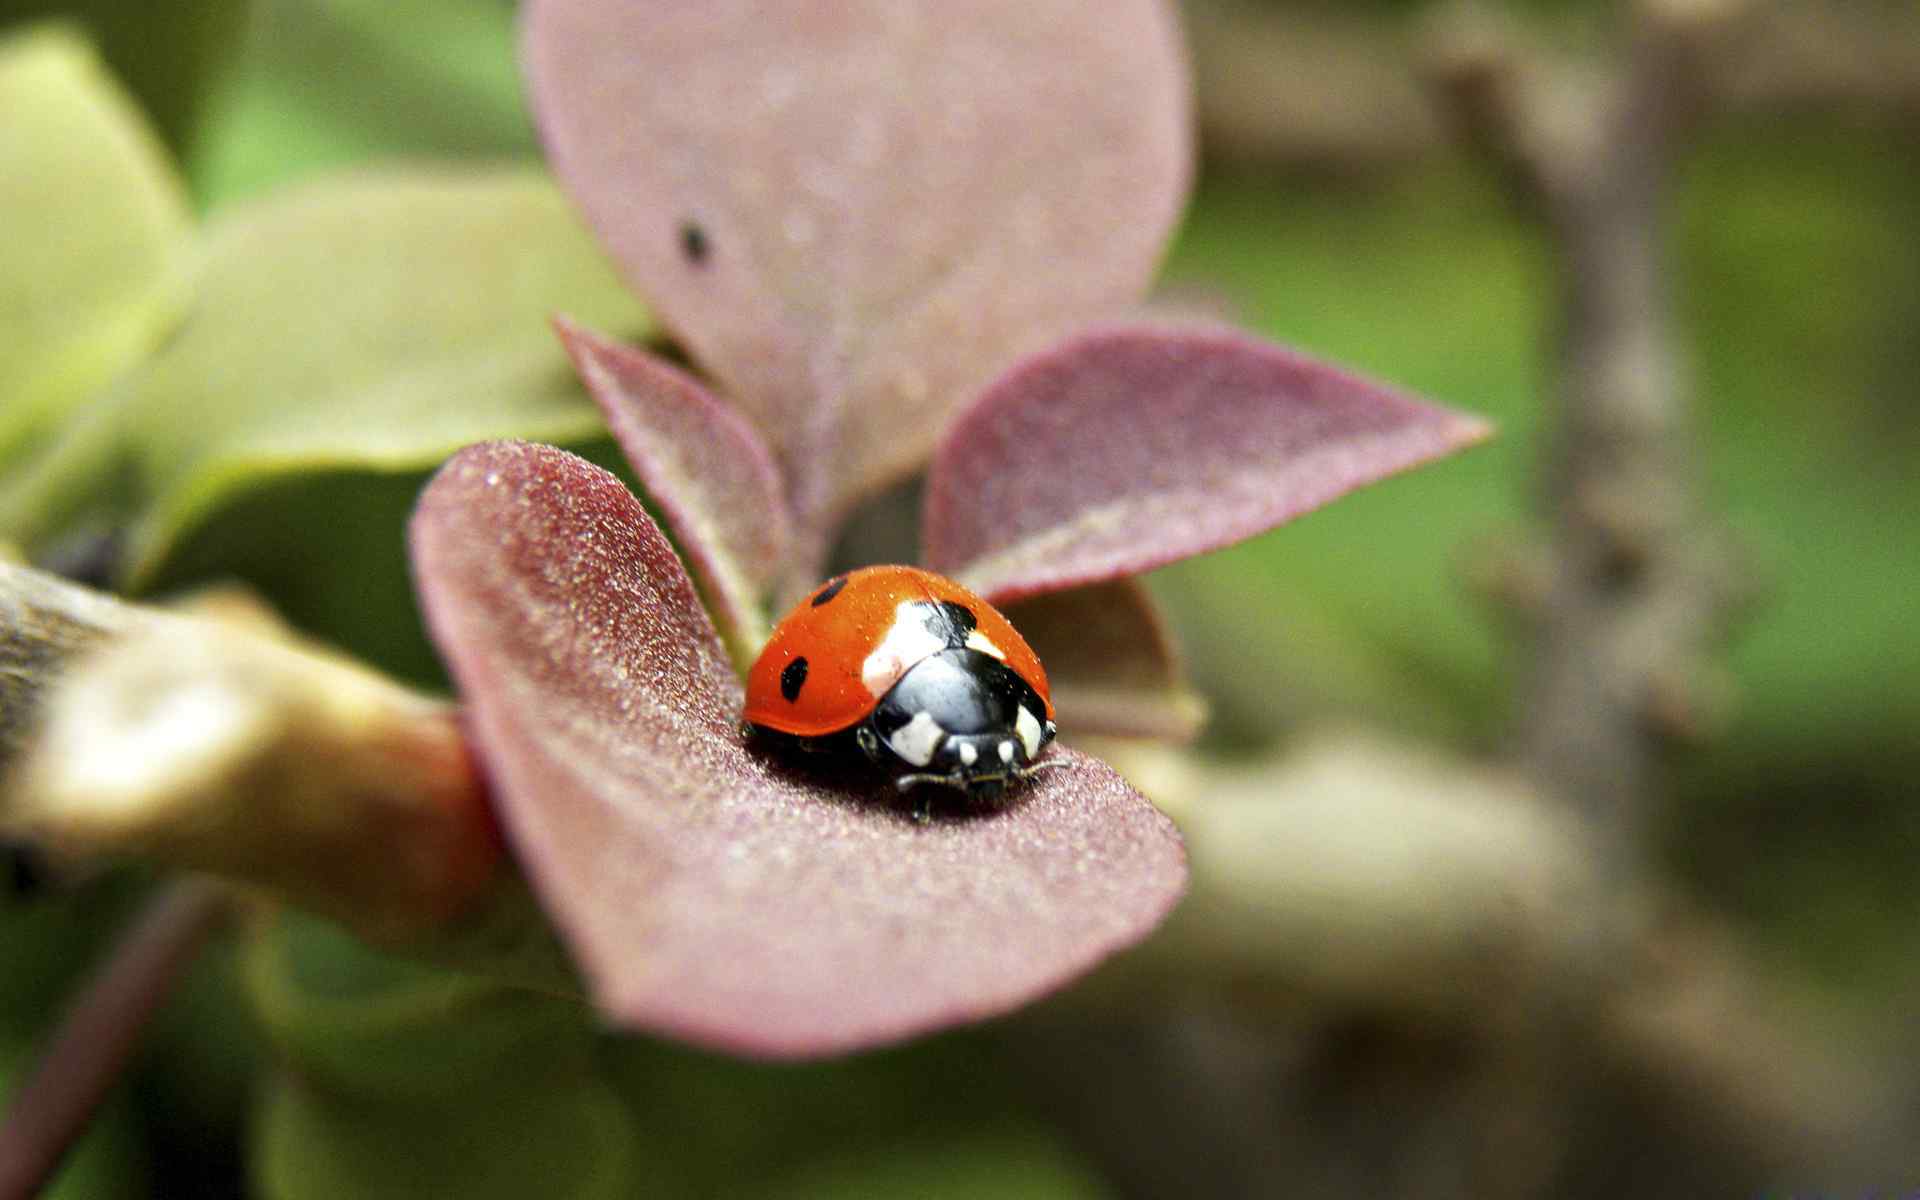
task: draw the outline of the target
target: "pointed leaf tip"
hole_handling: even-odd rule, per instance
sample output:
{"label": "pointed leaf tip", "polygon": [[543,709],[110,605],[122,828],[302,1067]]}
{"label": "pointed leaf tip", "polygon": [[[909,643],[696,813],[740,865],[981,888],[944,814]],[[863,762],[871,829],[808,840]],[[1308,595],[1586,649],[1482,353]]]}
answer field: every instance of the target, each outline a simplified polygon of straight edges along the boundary
{"label": "pointed leaf tip", "polygon": [[1188,79],[1172,8],[1160,0],[862,0],[838,4],[608,4],[587,0],[531,0],[523,26],[523,53],[539,127],[552,165],[626,274],[775,447],[803,520],[826,522],[850,501],[921,463],[947,413],[1015,355],[1078,323],[1129,306],[1143,294],[1186,197],[1190,155]]}
{"label": "pointed leaf tip", "polygon": [[926,492],[922,543],[927,562],[999,602],[1139,573],[1258,534],[1367,484],[1486,438],[1492,427],[1477,418],[1443,409],[1292,351],[1225,329],[1125,325],[1093,330],[1015,365],[954,422],[936,452]]}
{"label": "pointed leaf tip", "polygon": [[1138,579],[1125,578],[1085,587],[1039,595],[1009,605],[1007,615],[1044,661],[1061,727],[1075,736],[1092,735],[1184,741],[1197,735],[1205,719],[1206,703],[1189,688],[1172,636],[1151,595]]}
{"label": "pointed leaf tip", "polygon": [[1002,811],[912,823],[885,782],[854,784],[828,766],[804,775],[744,742],[737,729],[741,691],[671,549],[632,497],[608,474],[553,448],[502,443],[469,448],[447,465],[424,494],[412,530],[416,571],[430,627],[461,689],[506,825],[529,875],[607,1014],[615,1021],[754,1056],[809,1057],[851,1050],[998,1013],[1053,989],[1157,925],[1185,887],[1185,852],[1170,822],[1101,763],[1059,748],[1064,767],[1034,777]]}
{"label": "pointed leaf tip", "polygon": [[777,465],[751,425],[734,409],[686,373],[646,353],[606,339],[563,318],[555,318],[555,329],[638,477],[663,514],[711,604],[729,644],[741,654],[765,637],[764,599],[786,562],[791,523]]}

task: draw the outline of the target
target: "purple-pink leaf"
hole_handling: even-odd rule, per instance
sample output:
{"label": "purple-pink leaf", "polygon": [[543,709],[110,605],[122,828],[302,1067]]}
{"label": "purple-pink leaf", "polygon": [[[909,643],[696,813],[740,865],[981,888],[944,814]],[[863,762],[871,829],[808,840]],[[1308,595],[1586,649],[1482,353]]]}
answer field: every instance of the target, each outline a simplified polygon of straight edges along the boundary
{"label": "purple-pink leaf", "polygon": [[1174,17],[1164,0],[849,0],[839,3],[529,0],[524,23],[524,60],[548,158],[632,283],[763,431],[787,473],[804,539],[813,547],[846,504],[922,462],[948,413],[1019,352],[1140,299],[1183,203],[1190,167],[1188,82]]}
{"label": "purple-pink leaf", "polygon": [[1184,672],[1163,620],[1146,588],[1135,579],[1120,580],[1036,596],[1008,605],[1006,615],[1039,655],[1046,669],[1061,728],[1068,737],[1085,734],[1184,740],[1196,735],[1205,716],[1205,703],[1186,686]]}
{"label": "purple-pink leaf", "polygon": [[617,1024],[669,1033],[738,1053],[793,1058],[841,1052],[1004,1011],[1056,987],[1155,926],[1185,887],[1185,854],[1172,824],[1100,762],[1056,746],[1064,767],[1037,775],[994,813],[949,813],[917,826],[886,785],[821,764],[792,765],[763,755],[740,736],[741,688],[674,552],[632,496],[610,474],[553,448],[496,442],[461,451],[427,487],[410,530],[416,574],[429,626],[468,705],[473,736],[514,849],[605,1012]]}
{"label": "purple-pink leaf", "polygon": [[1230,330],[1129,325],[1090,331],[1015,365],[956,420],[936,451],[925,496],[923,554],[929,566],[955,576],[995,602],[1141,573],[1260,533],[1352,490],[1489,436],[1486,422],[1421,402],[1391,388]]}
{"label": "purple-pink leaf", "polygon": [[630,465],[667,520],[733,647],[756,647],[766,634],[765,600],[789,548],[790,520],[778,470],[763,442],[740,414],[682,371],[646,353],[609,341],[562,318],[554,324],[580,375],[601,408]]}

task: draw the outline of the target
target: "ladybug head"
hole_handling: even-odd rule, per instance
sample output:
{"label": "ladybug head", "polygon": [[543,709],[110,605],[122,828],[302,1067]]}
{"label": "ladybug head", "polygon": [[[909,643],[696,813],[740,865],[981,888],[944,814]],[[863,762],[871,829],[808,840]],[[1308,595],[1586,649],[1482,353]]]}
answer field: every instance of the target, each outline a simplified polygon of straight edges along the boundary
{"label": "ladybug head", "polygon": [[861,744],[875,760],[893,759],[910,770],[896,779],[902,791],[927,784],[952,787],[986,799],[997,795],[1009,783],[1052,765],[1035,761],[1057,733],[1044,702],[1030,685],[997,657],[964,646],[934,654],[912,667],[880,701],[862,729]]}

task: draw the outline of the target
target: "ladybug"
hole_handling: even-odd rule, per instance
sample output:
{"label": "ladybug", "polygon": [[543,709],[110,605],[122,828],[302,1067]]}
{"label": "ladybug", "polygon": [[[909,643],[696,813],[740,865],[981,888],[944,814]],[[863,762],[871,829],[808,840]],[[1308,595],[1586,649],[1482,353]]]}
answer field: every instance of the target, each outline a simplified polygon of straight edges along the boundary
{"label": "ladybug", "polygon": [[[1057,734],[1046,674],[1035,653],[1002,614],[973,592],[935,573],[906,565],[866,567],[831,579],[807,596],[780,622],[748,674],[745,721],[755,733],[804,750],[857,753],[894,773],[901,792],[928,784],[955,788],[974,798],[996,800],[1009,784],[1055,764],[1036,761]],[[930,802],[923,794],[913,813],[918,820],[928,819]]]}

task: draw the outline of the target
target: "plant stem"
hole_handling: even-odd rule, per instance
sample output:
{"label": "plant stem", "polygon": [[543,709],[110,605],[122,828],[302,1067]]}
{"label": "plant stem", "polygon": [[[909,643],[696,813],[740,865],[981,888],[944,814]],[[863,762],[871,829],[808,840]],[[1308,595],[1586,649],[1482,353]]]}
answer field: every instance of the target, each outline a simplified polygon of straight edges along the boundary
{"label": "plant stem", "polygon": [[74,656],[134,627],[146,619],[141,609],[35,569],[0,562],[0,768],[4,768],[26,743],[30,729],[37,723],[44,694]]}
{"label": "plant stem", "polygon": [[[1389,175],[1426,169],[1448,149],[1442,105],[1411,84],[1424,43],[1374,6],[1254,4],[1243,0],[1188,0],[1184,5],[1199,92],[1198,115],[1210,165],[1264,172],[1283,169],[1347,176]],[[1749,114],[1844,111],[1899,128],[1920,125],[1920,7],[1841,0],[1756,0],[1733,35],[1720,39],[1694,82],[1717,112]]]}
{"label": "plant stem", "polygon": [[0,1119],[0,1200],[20,1200],[37,1195],[48,1185],[69,1149],[85,1131],[93,1115],[121,1075],[147,1024],[228,908],[229,894],[211,882],[191,878],[168,885],[148,906],[79,995]]}
{"label": "plant stem", "polygon": [[1704,59],[1743,4],[1738,0],[1645,0],[1637,6],[1633,43],[1622,64],[1601,76],[1550,69],[1519,53],[1503,33],[1481,26],[1457,41],[1441,73],[1468,134],[1501,169],[1516,200],[1551,232],[1560,264],[1557,425],[1546,453],[1542,501],[1550,527],[1550,580],[1537,613],[1535,653],[1518,732],[1518,757],[1543,787],[1584,820],[1603,848],[1603,882],[1622,894],[1646,867],[1645,838],[1667,744],[1698,732],[1714,695],[1710,662],[1736,591],[1729,556],[1698,498],[1699,465],[1689,430],[1689,396],[1672,325],[1664,249],[1672,158],[1706,103]]}
{"label": "plant stem", "polygon": [[1507,1195],[1544,1195],[1568,1168],[1574,1137],[1555,1082],[1577,1067],[1582,1036],[1599,999],[1609,1000],[1648,934],[1644,891],[1654,868],[1648,841],[1661,788],[1661,760],[1670,743],[1698,731],[1711,689],[1711,663],[1733,596],[1730,561],[1699,497],[1699,466],[1689,430],[1690,399],[1673,326],[1665,248],[1673,159],[1709,103],[1705,65],[1749,0],[1639,0],[1625,53],[1597,69],[1568,66],[1520,49],[1514,36],[1481,12],[1466,10],[1441,57],[1439,79],[1467,137],[1499,171],[1516,205],[1548,230],[1559,270],[1556,382],[1559,401],[1544,456],[1541,502],[1548,528],[1546,586],[1529,618],[1535,636],[1516,729],[1516,759],[1542,792],[1578,822],[1592,848],[1590,897],[1566,934],[1574,949],[1567,972],[1536,979],[1499,1044],[1505,1057],[1484,1078],[1502,1137],[1482,1149],[1489,1164],[1501,1158],[1503,1139],[1534,1146],[1530,1167],[1502,1177]]}

